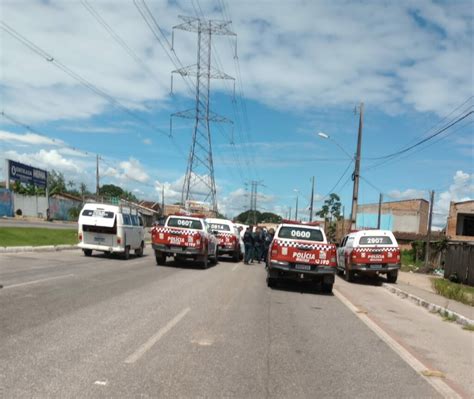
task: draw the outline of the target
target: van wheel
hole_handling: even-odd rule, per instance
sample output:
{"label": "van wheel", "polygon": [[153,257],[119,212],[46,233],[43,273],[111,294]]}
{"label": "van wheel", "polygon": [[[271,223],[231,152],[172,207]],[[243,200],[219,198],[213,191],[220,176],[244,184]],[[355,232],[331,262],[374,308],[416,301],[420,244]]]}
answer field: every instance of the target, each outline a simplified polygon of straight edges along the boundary
{"label": "van wheel", "polygon": [[92,254],[92,250],[90,249],[84,249],[83,252],[85,256],[90,257]]}
{"label": "van wheel", "polygon": [[387,275],[387,281],[390,283],[396,283],[398,276],[398,270],[394,270],[396,271],[388,272]]}
{"label": "van wheel", "polygon": [[142,242],[140,247],[137,249],[135,249],[135,255],[138,257],[142,257],[144,252],[144,243]]}
{"label": "van wheel", "polygon": [[130,247],[128,246],[126,246],[123,254],[123,258],[126,260],[129,260],[130,256]]}
{"label": "van wheel", "polygon": [[271,288],[275,288],[276,286],[276,280],[275,278],[267,277],[266,281],[267,285],[267,287]]}
{"label": "van wheel", "polygon": [[155,256],[157,265],[163,266],[166,265],[166,256],[164,253],[157,251],[155,251]]}
{"label": "van wheel", "polygon": [[354,272],[352,270],[348,270],[346,267],[344,275],[346,281],[351,282],[355,281],[354,280]]}

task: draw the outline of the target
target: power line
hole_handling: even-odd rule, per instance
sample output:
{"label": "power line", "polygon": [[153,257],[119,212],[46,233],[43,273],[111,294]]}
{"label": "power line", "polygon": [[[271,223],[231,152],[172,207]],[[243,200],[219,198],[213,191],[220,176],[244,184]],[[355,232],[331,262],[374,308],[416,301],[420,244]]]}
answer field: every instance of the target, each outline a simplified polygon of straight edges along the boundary
{"label": "power line", "polygon": [[149,126],[154,131],[167,136],[168,134],[162,130],[151,124],[146,120],[124,105],[117,99],[104,90],[99,88],[77,73],[72,70],[48,53],[20,34],[4,22],[0,21],[2,29],[38,55],[64,72],[87,88],[114,105],[137,120]]}

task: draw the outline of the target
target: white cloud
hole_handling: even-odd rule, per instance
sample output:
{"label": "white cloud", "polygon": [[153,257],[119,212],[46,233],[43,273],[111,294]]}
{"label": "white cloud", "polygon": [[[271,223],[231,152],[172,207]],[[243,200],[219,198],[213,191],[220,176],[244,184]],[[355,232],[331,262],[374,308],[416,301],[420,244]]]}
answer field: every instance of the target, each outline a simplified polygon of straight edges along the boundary
{"label": "white cloud", "polygon": [[[238,33],[239,54],[245,94],[249,97],[274,107],[295,110],[352,105],[362,99],[390,113],[413,107],[417,111],[443,112],[471,94],[472,80],[472,2],[439,3],[433,1],[403,2],[314,2],[275,1],[270,8],[266,2],[227,2],[233,22],[232,29]],[[3,17],[16,30],[72,69],[132,108],[146,111],[149,105],[165,105],[168,100],[170,70],[175,69],[154,38],[132,2],[96,2],[92,5],[143,61],[151,74],[127,55],[79,2],[29,2],[25,13],[25,2],[11,2],[2,4]],[[37,121],[86,118],[110,110],[110,104],[28,49],[2,31],[2,93],[5,109],[25,120]],[[193,14],[190,3],[155,2],[149,4],[160,26],[167,31],[179,22],[178,14]],[[176,36],[175,48],[184,65],[194,64],[196,37],[182,32]],[[234,70],[232,49],[224,39],[215,41],[224,69],[232,74]],[[209,17],[222,18],[214,1],[202,1],[203,10]],[[186,88],[182,81],[176,80],[175,90],[184,95]]]}
{"label": "white cloud", "polygon": [[9,131],[0,130],[0,141],[4,141],[10,143],[14,142],[32,145],[42,145],[59,146],[64,145],[64,141],[57,139],[53,139],[33,133],[20,134],[8,132]]}
{"label": "white cloud", "polygon": [[132,157],[130,157],[128,161],[122,161],[118,163],[118,167],[109,166],[102,173],[106,176],[114,178],[122,182],[127,181],[135,181],[139,183],[145,183],[149,181],[150,177],[140,162]]}
{"label": "white cloud", "polygon": [[146,145],[152,145],[152,140],[148,138],[144,139],[143,138],[143,143]]}
{"label": "white cloud", "polygon": [[48,170],[58,170],[64,172],[76,173],[81,172],[86,164],[83,162],[76,161],[63,157],[58,150],[54,149],[48,150],[42,149],[34,153],[20,153],[12,150],[6,151],[4,155],[6,159],[14,160]]}
{"label": "white cloud", "polygon": [[403,191],[397,190],[393,190],[388,193],[391,198],[398,200],[411,199],[415,199],[424,198],[426,195],[426,191],[422,190],[414,189],[407,189]]}
{"label": "white cloud", "polygon": [[435,201],[433,223],[435,226],[444,227],[446,224],[447,218],[449,211],[450,202],[460,202],[474,199],[474,173],[471,174],[458,170],[453,177],[453,184],[450,185],[449,189],[440,193],[437,200]]}

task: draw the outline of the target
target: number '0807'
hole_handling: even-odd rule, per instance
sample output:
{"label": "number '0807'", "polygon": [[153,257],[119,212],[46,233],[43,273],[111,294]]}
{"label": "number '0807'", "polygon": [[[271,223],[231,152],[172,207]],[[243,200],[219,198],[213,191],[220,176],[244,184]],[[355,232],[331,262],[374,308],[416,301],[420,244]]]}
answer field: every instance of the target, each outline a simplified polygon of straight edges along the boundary
{"label": "number '0807'", "polygon": [[310,238],[311,234],[311,232],[310,231],[293,230],[291,231],[291,235],[292,237],[303,238]]}

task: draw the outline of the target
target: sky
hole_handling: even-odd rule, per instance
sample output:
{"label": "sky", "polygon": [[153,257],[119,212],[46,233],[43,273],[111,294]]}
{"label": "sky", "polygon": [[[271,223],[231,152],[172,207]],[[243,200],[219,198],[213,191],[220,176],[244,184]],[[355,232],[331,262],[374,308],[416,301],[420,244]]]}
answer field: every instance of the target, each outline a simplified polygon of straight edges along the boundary
{"label": "sky", "polygon": [[[0,62],[0,172],[3,176],[5,158],[60,172],[77,185],[83,181],[92,192],[95,188],[96,153],[100,156],[101,183],[117,184],[143,199],[160,201],[163,186],[167,204],[180,200],[193,129],[191,120],[173,118],[173,129],[170,136],[170,114],[194,107],[194,81],[175,74],[170,94],[171,70],[196,63],[197,34],[176,29],[171,51],[172,27],[181,23],[180,15],[232,21],[229,27],[237,36],[212,36],[211,65],[235,78],[235,82],[212,80],[210,102],[212,111],[234,122],[210,124],[219,210],[230,217],[248,209],[250,181],[258,181],[258,209],[288,216],[290,206],[294,215],[297,196],[300,217],[307,217],[312,175],[315,179],[316,210],[331,191],[340,194],[348,216],[352,194],[352,157],[356,146],[360,104],[364,102],[360,203],[375,203],[382,192],[386,201],[411,198],[429,198],[429,190],[435,190],[434,225],[444,227],[450,201],[474,199],[474,151],[472,114],[429,141],[397,157],[376,160],[419,141],[473,110],[473,7],[470,1],[269,1],[150,1],[52,1],[2,0],[0,7]],[[141,16],[147,6],[157,25]],[[331,139],[320,138],[317,132],[325,132]]]}

